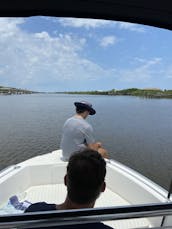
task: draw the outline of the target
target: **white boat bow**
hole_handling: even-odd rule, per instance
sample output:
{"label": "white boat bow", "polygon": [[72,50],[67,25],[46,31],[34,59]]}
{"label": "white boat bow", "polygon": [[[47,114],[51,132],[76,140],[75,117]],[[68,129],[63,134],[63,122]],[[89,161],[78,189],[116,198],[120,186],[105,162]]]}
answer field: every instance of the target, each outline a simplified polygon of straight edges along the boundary
{"label": "white boat bow", "polygon": [[[8,168],[0,173],[0,207],[2,208],[8,201],[11,196],[16,195],[20,198],[21,201],[26,200],[32,203],[41,201],[45,201],[49,203],[60,203],[64,201],[66,194],[66,188],[63,183],[63,179],[66,172],[66,168],[67,162],[62,161],[62,154],[61,150],[57,150],[50,153],[35,157]],[[155,203],[159,204],[169,202],[167,191],[147,178],[133,170],[118,162],[113,160],[106,160],[107,164],[107,170],[106,181],[107,187],[105,192],[101,194],[101,195],[97,201],[95,207],[100,208],[127,206],[151,204]],[[113,221],[106,221],[105,223],[115,228],[121,229],[136,228],[147,228],[160,226],[163,217],[139,218],[138,220],[136,216],[136,219],[129,219]],[[166,225],[172,224],[172,219],[169,215],[166,219]]]}

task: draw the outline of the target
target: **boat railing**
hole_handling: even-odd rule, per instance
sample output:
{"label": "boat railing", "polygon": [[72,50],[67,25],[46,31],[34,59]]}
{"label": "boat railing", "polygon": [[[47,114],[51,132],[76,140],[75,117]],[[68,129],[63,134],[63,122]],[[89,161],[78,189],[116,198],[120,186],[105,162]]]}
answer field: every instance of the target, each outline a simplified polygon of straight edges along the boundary
{"label": "boat railing", "polygon": [[[8,215],[0,216],[0,229],[13,228],[23,229],[30,228],[40,228],[65,225],[74,225],[86,223],[93,223],[103,221],[120,220],[137,218],[160,217],[172,215],[172,202],[168,203],[148,204],[141,205],[123,206],[118,207],[96,208],[88,209],[57,211],[37,212],[31,213],[27,213],[15,215]],[[154,227],[155,229],[162,228],[172,228],[172,225],[165,224]],[[172,224],[172,220],[171,223]]]}

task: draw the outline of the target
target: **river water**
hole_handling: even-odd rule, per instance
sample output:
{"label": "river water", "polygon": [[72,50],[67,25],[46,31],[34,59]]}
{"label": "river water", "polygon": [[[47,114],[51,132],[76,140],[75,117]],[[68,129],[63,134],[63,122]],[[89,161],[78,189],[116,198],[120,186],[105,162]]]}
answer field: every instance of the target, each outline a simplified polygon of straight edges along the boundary
{"label": "river water", "polygon": [[91,102],[98,113],[94,116],[90,116],[88,120],[92,125],[94,129],[96,139],[103,142],[104,146],[109,151],[110,157],[136,170],[167,189],[172,178],[172,99],[145,99],[137,97],[123,96],[105,96],[49,94],[36,94],[34,95],[22,95],[0,96],[0,170],[8,166],[22,161],[31,157],[53,151],[59,148],[61,135],[62,126],[66,119],[74,114],[74,101],[87,100]]}

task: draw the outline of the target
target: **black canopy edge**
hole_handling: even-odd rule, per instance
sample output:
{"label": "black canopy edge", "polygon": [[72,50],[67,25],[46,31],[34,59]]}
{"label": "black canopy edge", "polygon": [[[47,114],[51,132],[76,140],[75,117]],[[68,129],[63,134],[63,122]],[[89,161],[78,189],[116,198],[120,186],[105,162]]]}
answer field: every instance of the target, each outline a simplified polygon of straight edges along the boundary
{"label": "black canopy edge", "polygon": [[168,0],[129,0],[65,0],[1,0],[0,11],[0,17],[19,17],[38,16],[42,15],[43,16],[71,17],[103,19],[121,21],[129,22],[148,25],[164,28],[172,30],[172,1]]}

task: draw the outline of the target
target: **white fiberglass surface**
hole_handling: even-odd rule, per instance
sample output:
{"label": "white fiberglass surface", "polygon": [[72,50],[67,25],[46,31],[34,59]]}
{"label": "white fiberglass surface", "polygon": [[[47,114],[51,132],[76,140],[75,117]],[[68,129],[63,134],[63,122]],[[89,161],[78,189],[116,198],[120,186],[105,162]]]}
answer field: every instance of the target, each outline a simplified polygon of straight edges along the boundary
{"label": "white fiberglass surface", "polygon": [[[26,194],[25,199],[33,203],[36,202],[41,201],[45,201],[48,203],[61,203],[65,200],[66,194],[66,187],[62,184],[57,184],[55,185],[47,185],[31,187],[30,188],[26,190]],[[117,194],[113,192],[108,188],[107,188],[104,193],[101,194],[96,203],[95,207],[103,207],[116,206],[120,206],[129,205],[129,203]],[[119,221],[109,221],[104,223],[115,228],[124,229],[140,227],[145,227],[151,225],[150,220],[144,218],[142,219],[123,220]]]}

